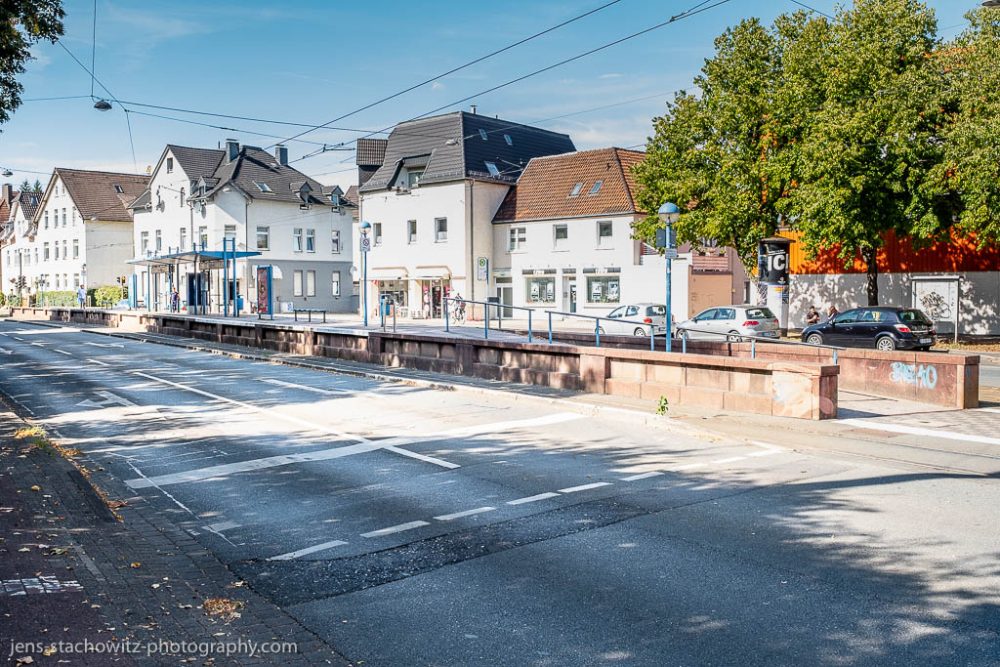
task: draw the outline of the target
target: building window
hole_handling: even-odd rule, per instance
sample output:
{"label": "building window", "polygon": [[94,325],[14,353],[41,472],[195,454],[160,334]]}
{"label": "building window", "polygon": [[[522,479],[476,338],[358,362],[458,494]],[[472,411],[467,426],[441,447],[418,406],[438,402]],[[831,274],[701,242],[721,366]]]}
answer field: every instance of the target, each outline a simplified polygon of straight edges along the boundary
{"label": "building window", "polygon": [[448,228],[448,223],[447,218],[435,218],[435,238],[436,242],[443,242],[447,240]]}
{"label": "building window", "polygon": [[509,231],[509,236],[508,251],[513,252],[523,250],[526,244],[526,227],[512,227]]}
{"label": "building window", "polygon": [[140,233],[140,254],[144,255],[148,252],[149,248],[149,231],[144,231]]}
{"label": "building window", "polygon": [[510,135],[508,134],[504,134],[503,137],[508,146],[513,146],[513,141]]}
{"label": "building window", "polygon": [[224,239],[234,240],[236,239],[237,229],[235,225],[224,225]]}
{"label": "building window", "polygon": [[269,250],[269,226],[257,226],[256,231],[256,246],[257,250]]}
{"label": "building window", "polygon": [[593,195],[597,194],[600,190],[603,184],[603,180],[598,180],[597,179],[588,193],[588,195]]}
{"label": "building window", "polygon": [[568,197],[575,197],[579,195],[582,190],[583,186],[583,182],[577,182],[573,187]]}
{"label": "building window", "polygon": [[161,230],[157,229],[154,233],[155,243],[155,249],[157,253],[162,252],[162,237]]}
{"label": "building window", "polygon": [[587,299],[588,303],[618,303],[620,299],[620,278],[616,276],[611,277],[587,277]]}
{"label": "building window", "polygon": [[185,204],[185,189],[182,187],[179,192],[179,205],[182,206]]}
{"label": "building window", "polygon": [[79,259],[79,239],[74,239],[72,244],[73,252],[73,259]]}
{"label": "building window", "polygon": [[58,260],[60,256],[59,251],[59,242],[57,241],[55,242],[54,243],[54,260]]}
{"label": "building window", "polygon": [[306,296],[313,297],[316,295],[316,272],[313,270],[308,270],[306,273]]}
{"label": "building window", "polygon": [[198,229],[199,243],[202,248],[207,248],[208,244],[208,230],[207,226],[200,226]]}
{"label": "building window", "polygon": [[413,244],[417,242],[417,220],[410,220],[407,222],[408,236],[408,243]]}
{"label": "building window", "polygon": [[486,161],[485,165],[490,176],[495,178],[500,176],[500,171],[495,162],[490,161]]}
{"label": "building window", "polygon": [[60,286],[60,278],[59,274],[55,274],[54,285],[55,289],[59,290]]}
{"label": "building window", "polygon": [[306,229],[306,252],[315,252],[315,229]]}
{"label": "building window", "polygon": [[423,175],[423,170],[412,170],[407,172],[407,184],[408,188],[414,188],[419,186],[419,183]]}
{"label": "building window", "polygon": [[332,296],[339,298],[341,295],[341,276],[340,271],[333,271],[332,274],[331,284],[332,290]]}
{"label": "building window", "polygon": [[373,224],[373,228],[374,244],[378,246],[382,245],[383,238],[382,229],[382,222],[378,222]]}
{"label": "building window", "polygon": [[526,302],[529,304],[548,304],[555,303],[555,278],[549,277],[543,277],[539,278],[529,277],[526,281]]}
{"label": "building window", "polygon": [[303,271],[299,270],[295,270],[293,273],[293,296],[303,296]]}
{"label": "building window", "polygon": [[559,224],[553,226],[554,232],[554,249],[559,250],[566,249],[568,244],[568,225],[564,224]]}
{"label": "building window", "polygon": [[63,207],[62,212],[62,224],[64,228],[65,226],[66,228],[68,219],[67,214],[67,209]]}
{"label": "building window", "polygon": [[180,250],[186,250],[187,246],[187,228],[181,227],[179,231],[179,240]]}
{"label": "building window", "polygon": [[120,184],[114,184],[114,189],[117,194],[124,194],[124,190]]}
{"label": "building window", "polygon": [[479,133],[483,141],[487,141],[488,139],[488,134],[486,130],[480,127],[479,132]]}
{"label": "building window", "polygon": [[174,162],[172,157],[168,157],[167,159],[166,157],[166,172],[169,174],[173,172],[173,170]]}
{"label": "building window", "polygon": [[598,246],[603,248],[612,247],[612,221],[599,221],[597,224],[598,242]]}
{"label": "building window", "polygon": [[341,254],[341,234],[340,230],[332,230],[331,235],[331,247],[332,253],[337,254]]}
{"label": "building window", "polygon": [[49,228],[49,215],[47,211],[44,214],[44,228],[47,229]]}
{"label": "building window", "polygon": [[80,274],[74,272],[73,277],[73,286],[75,287],[79,287],[81,283],[80,282]]}
{"label": "building window", "polygon": [[293,228],[293,252],[302,252],[303,244],[303,235],[302,228]]}
{"label": "building window", "polygon": [[43,245],[43,260],[49,260],[50,256],[50,245],[47,241]]}

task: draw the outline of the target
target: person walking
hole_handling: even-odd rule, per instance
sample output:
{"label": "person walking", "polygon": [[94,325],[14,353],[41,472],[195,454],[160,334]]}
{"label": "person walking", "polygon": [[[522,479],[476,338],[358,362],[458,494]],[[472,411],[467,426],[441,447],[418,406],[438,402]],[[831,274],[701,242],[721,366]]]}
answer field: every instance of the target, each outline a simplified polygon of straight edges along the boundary
{"label": "person walking", "polygon": [[85,288],[82,284],[78,286],[76,297],[77,296],[78,305],[82,309],[84,309],[86,305],[86,292]]}

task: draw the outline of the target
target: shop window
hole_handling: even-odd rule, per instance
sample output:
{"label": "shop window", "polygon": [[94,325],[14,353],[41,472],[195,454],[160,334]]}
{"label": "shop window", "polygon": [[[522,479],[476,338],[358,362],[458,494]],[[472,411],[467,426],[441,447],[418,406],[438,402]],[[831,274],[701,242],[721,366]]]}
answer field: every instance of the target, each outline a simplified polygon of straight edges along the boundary
{"label": "shop window", "polygon": [[587,299],[588,303],[618,303],[620,300],[620,278],[616,276],[611,277],[587,277]]}
{"label": "shop window", "polygon": [[526,300],[528,304],[550,304],[555,303],[555,279],[550,277],[530,277],[526,279]]}

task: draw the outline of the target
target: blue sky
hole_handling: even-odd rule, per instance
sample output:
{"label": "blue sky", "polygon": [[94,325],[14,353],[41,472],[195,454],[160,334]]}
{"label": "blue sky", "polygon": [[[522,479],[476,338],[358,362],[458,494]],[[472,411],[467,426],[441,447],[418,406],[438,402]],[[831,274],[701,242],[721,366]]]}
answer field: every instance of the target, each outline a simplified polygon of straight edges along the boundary
{"label": "blue sky", "polygon": [[[608,0],[509,0],[501,4],[443,0],[435,2],[259,1],[97,0],[96,75],[119,100],[290,122],[319,124],[600,5]],[[645,142],[651,122],[673,90],[687,87],[711,51],[714,36],[748,15],[770,21],[776,14],[797,9],[790,0],[732,0],[726,4],[475,100],[480,113],[528,123],[622,102],[628,103],[537,123],[571,135],[579,149],[613,145],[630,146]],[[290,136],[296,127],[194,115],[127,105],[134,110],[235,128],[233,132],[131,113],[134,161],[123,111],[95,112],[89,99],[40,100],[36,98],[90,95],[90,77],[59,45],[39,44],[23,78],[25,103],[0,133],[0,166],[15,169],[12,182],[41,177],[28,171],[49,172],[54,166],[135,171],[154,165],[166,143],[209,147],[233,135],[246,144],[266,146],[277,140],[248,133]],[[660,22],[699,3],[694,0],[622,0],[618,4],[508,52],[337,123],[340,127],[368,130],[380,129]],[[66,47],[89,66],[92,41],[92,0],[66,0]],[[322,182],[347,186],[355,181],[352,153],[328,152],[295,164]],[[965,23],[962,15],[979,0],[932,0],[944,37],[955,35]],[[357,138],[358,132],[322,130],[303,138],[309,141],[333,144]],[[317,144],[289,143],[292,159],[317,149]],[[806,0],[810,6],[832,13],[835,0]],[[469,101],[450,108],[468,108]]]}

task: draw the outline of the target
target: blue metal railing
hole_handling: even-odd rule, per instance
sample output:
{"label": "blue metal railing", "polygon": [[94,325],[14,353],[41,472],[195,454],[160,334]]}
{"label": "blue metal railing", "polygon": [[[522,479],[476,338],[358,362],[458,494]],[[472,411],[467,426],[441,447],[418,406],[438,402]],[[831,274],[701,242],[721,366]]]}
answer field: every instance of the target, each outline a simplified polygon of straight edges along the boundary
{"label": "blue metal railing", "polygon": [[551,345],[553,342],[553,315],[590,320],[594,321],[595,346],[600,347],[601,328],[600,324],[602,321],[607,322],[621,323],[633,325],[639,328],[649,328],[650,350],[655,352],[655,346],[657,325],[639,320],[632,320],[621,318],[614,318],[589,315],[561,311],[545,310],[548,317],[548,340]]}
{"label": "blue metal railing", "polygon": [[464,307],[468,304],[481,305],[485,308],[483,321],[484,325],[484,338],[489,339],[489,329],[491,308],[495,309],[498,326],[502,326],[502,314],[504,310],[526,311],[528,315],[528,327],[527,332],[528,342],[533,342],[533,334],[532,319],[533,309],[525,307],[503,304],[495,302],[487,302],[447,297],[443,299],[444,303],[445,331],[450,332],[452,313],[448,303],[455,304],[456,310],[460,308],[463,314],[462,320],[464,324]]}
{"label": "blue metal railing", "polygon": [[[717,331],[684,327],[683,333],[692,332],[705,334],[713,338],[721,338],[731,342],[742,342],[749,341],[751,345],[751,358],[756,358],[756,341],[761,341],[772,344],[799,346],[805,346],[820,349],[828,349],[832,351],[832,360],[834,365],[838,364],[838,351],[846,349],[846,347],[786,340],[774,337],[724,333]],[[687,342],[690,336],[681,334],[680,338],[682,343],[682,353],[686,353]]]}

